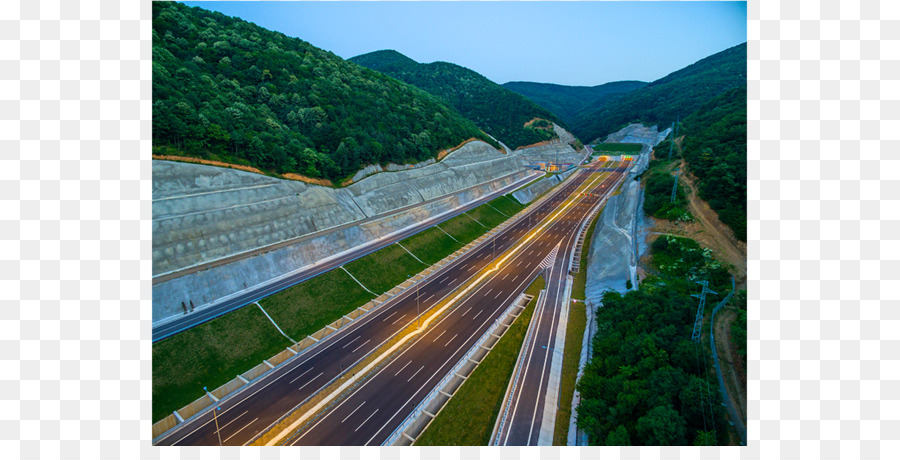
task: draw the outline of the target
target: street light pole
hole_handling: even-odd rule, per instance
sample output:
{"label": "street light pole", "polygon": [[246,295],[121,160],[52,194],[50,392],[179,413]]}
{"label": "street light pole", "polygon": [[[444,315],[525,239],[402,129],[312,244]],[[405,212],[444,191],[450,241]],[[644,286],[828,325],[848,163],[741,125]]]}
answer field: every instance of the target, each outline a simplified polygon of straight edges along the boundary
{"label": "street light pole", "polygon": [[[216,432],[218,439],[220,447],[222,446],[221,434],[220,433],[219,426],[217,420],[217,412],[219,409],[218,403],[213,399],[215,406],[215,407],[213,411],[214,415],[214,419],[216,428]],[[204,391],[212,398],[206,387],[203,387]]]}

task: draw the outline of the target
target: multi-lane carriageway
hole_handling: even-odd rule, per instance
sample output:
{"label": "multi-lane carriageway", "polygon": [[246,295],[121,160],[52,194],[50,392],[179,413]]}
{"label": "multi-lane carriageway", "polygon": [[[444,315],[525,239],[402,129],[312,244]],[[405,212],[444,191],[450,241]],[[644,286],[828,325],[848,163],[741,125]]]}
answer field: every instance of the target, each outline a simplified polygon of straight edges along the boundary
{"label": "multi-lane carriageway", "polygon": [[[595,163],[577,173],[538,205],[525,211],[525,216],[421,282],[418,289],[408,289],[370,313],[328,337],[308,352],[295,357],[235,395],[220,401],[216,424],[212,411],[207,411],[181,424],[158,439],[156,445],[218,445],[220,437],[223,445],[244,445],[252,442],[360,359],[415,322],[418,310],[424,312],[479,277],[496,261],[495,270],[447,313],[416,336],[393,360],[347,394],[327,412],[292,432],[278,433],[273,443],[297,445],[380,445],[472,346],[501,313],[539,274],[541,261],[561,242],[570,246],[583,220],[595,204],[614,188],[627,166]],[[568,262],[569,249],[561,246],[555,269]]]}

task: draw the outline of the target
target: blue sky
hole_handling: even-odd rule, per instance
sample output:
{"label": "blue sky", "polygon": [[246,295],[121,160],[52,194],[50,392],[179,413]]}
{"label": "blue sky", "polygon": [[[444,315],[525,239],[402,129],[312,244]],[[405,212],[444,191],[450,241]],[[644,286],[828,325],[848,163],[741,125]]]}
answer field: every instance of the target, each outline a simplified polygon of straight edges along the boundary
{"label": "blue sky", "polygon": [[747,11],[745,2],[483,2],[184,2],[189,5],[219,11],[304,40],[345,58],[383,49],[394,49],[419,62],[447,61],[473,69],[495,82],[526,81],[589,86],[620,80],[655,80],[705,57],[746,41]]}

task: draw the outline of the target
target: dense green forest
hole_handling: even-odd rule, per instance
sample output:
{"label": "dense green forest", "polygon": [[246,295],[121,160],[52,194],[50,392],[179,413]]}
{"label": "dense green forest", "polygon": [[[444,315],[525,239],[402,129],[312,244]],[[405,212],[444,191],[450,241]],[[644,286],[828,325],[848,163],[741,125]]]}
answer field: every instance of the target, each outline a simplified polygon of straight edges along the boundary
{"label": "dense green forest", "polygon": [[684,157],[690,169],[698,178],[698,193],[717,213],[721,221],[732,229],[736,237],[742,241],[746,241],[747,223],[747,132],[746,85],[730,91],[710,101],[688,117],[683,120],[683,129],[684,139],[682,144]]}
{"label": "dense green forest", "polygon": [[703,104],[729,90],[746,85],[746,76],[747,47],[745,43],[715,54],[628,93],[612,101],[582,110],[576,119],[570,123],[573,134],[587,142],[612,133],[633,122],[642,122],[649,125],[658,124],[661,128],[668,127],[679,115],[683,118],[697,110]]}
{"label": "dense green forest", "polygon": [[410,163],[434,157],[437,152],[474,137],[498,146],[458,112],[426,92],[350,62],[299,39],[265,29],[240,19],[174,2],[152,2],[153,77],[153,147],[167,147],[186,155],[246,164],[274,173],[296,173],[335,180],[351,175],[368,163]]}
{"label": "dense green forest", "polygon": [[[639,288],[622,295],[612,290],[603,295],[603,307],[597,310],[592,356],[578,385],[582,399],[578,409],[577,423],[587,434],[591,445],[711,445],[724,442],[727,427],[712,366],[707,365],[709,349],[692,341],[691,337],[698,300],[689,295],[699,293],[698,280],[709,280],[710,288],[724,296],[731,288],[729,273],[712,257],[709,249],[702,249],[694,240],[662,235],[651,246],[654,268],[659,274],[645,278]],[[709,295],[706,305],[714,305],[718,297]]]}
{"label": "dense green forest", "polygon": [[388,75],[415,86],[441,98],[484,131],[498,139],[513,149],[553,138],[553,130],[547,131],[523,126],[534,118],[543,118],[566,127],[564,123],[552,113],[524,97],[495,83],[474,71],[452,63],[440,62],[421,64],[394,50],[382,50],[350,58],[353,62]]}
{"label": "dense green forest", "polygon": [[675,179],[674,175],[674,161],[656,159],[651,161],[648,170],[643,174],[644,188],[644,202],[643,206],[645,213],[653,217],[670,220],[690,221],[692,217],[687,210],[687,198],[682,182],[676,190],[675,202],[671,200],[672,191]]}
{"label": "dense green forest", "polygon": [[635,81],[617,81],[595,86],[571,86],[545,83],[527,82],[506,82],[502,86],[524,96],[553,113],[570,126],[576,121],[579,113],[589,107],[596,109],[629,92],[645,86],[647,82]]}

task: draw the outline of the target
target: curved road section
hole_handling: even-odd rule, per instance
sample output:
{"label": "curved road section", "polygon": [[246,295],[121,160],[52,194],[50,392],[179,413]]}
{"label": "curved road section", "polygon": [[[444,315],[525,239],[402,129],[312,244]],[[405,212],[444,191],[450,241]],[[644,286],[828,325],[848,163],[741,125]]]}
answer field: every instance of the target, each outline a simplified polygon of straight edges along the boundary
{"label": "curved road section", "polygon": [[[541,262],[560,244],[572,246],[581,222],[603,193],[610,189],[622,174],[622,167],[610,173],[592,171],[580,174],[578,179],[542,205],[551,208],[549,218],[512,240],[504,239],[504,247],[517,247],[512,254],[499,260],[500,265],[491,278],[477,287],[476,291],[454,306],[453,310],[426,331],[389,363],[348,394],[328,412],[308,425],[284,437],[280,443],[288,445],[382,445],[401,423],[456,364],[501,315],[505,309],[542,271]],[[555,327],[558,323],[558,305],[546,301],[544,310],[531,321],[544,322],[551,327],[540,326],[537,330],[537,344],[554,339]],[[553,286],[554,280],[565,279],[570,248],[559,252],[551,270],[548,288],[558,300],[563,286]],[[543,400],[540,385],[527,385],[527,394],[522,397],[521,412],[537,413],[536,418],[542,417]],[[548,358],[546,350],[540,349],[530,356],[536,370],[524,378],[547,384],[548,373],[544,371]],[[579,191],[591,192],[586,197]]]}
{"label": "curved road section", "polygon": [[[340,375],[353,364],[415,320],[418,309],[416,295],[423,311],[431,307],[466,283],[497,256],[526,238],[543,219],[556,213],[559,204],[585,182],[589,175],[583,172],[572,177],[568,184],[552,192],[548,199],[526,211],[522,218],[421,282],[418,290],[410,289],[383,304],[374,311],[329,336],[309,350],[292,358],[269,374],[219,402],[217,417],[218,429],[210,409],[187,420],[154,441],[155,445],[218,445],[219,435],[223,445],[241,445],[249,443]],[[477,339],[481,319],[497,315],[502,309],[488,310],[479,306],[476,317],[471,317],[460,324],[449,314],[441,324],[457,328],[432,342],[442,356],[432,356],[434,363],[447,359],[446,354]],[[539,263],[551,248],[547,245],[534,247],[518,261],[517,274],[511,278],[506,272],[497,275],[501,285],[508,286],[496,291],[480,291],[491,305],[502,303],[502,292],[521,292],[529,272],[520,272]],[[405,406],[393,403],[401,396],[384,393],[370,403],[366,410],[360,409],[343,423],[351,423],[356,417],[373,415],[373,424],[396,411],[401,421],[406,415],[403,411]],[[298,434],[284,442],[303,443],[332,442],[338,444],[360,445],[370,441],[361,434],[331,441],[314,436],[302,439]],[[416,382],[434,376],[423,368],[416,376],[396,372],[394,390],[412,390]],[[371,389],[387,375],[383,370],[379,379],[371,379],[357,390]],[[414,395],[405,395],[413,408],[418,402]],[[551,234],[559,234],[562,228],[554,227]],[[315,431],[320,434],[327,424]],[[391,420],[383,420],[382,425],[388,424]],[[456,308],[458,314],[466,310]]]}
{"label": "curved road section", "polygon": [[567,319],[567,303],[570,294],[566,290],[569,266],[581,226],[591,214],[591,210],[612,193],[623,176],[626,166],[619,165],[604,181],[591,197],[577,202],[573,214],[560,224],[564,230],[560,239],[561,245],[559,254],[548,271],[545,294],[532,320],[531,331],[525,343],[513,378],[518,379],[505,399],[499,416],[497,433],[491,441],[492,445],[526,446],[533,445],[552,445],[559,391],[559,374],[561,370],[563,351],[560,346],[565,340],[565,332],[560,333],[561,326]]}

